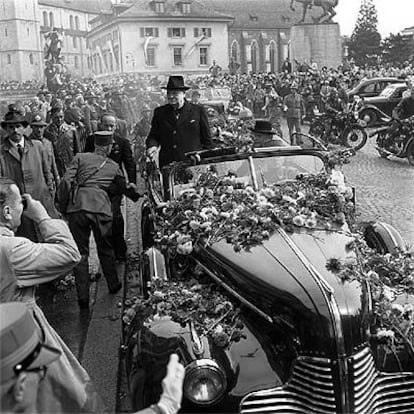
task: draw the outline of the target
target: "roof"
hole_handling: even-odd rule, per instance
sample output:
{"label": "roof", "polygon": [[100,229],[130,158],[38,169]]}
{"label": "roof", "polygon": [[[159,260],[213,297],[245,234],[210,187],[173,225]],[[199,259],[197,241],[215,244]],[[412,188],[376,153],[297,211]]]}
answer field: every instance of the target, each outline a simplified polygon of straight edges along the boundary
{"label": "roof", "polygon": [[39,5],[46,6],[68,9],[80,12],[94,14],[98,14],[102,10],[106,10],[111,8],[111,0],[38,0]]}
{"label": "roof", "polygon": [[[290,10],[291,0],[199,0],[209,7],[220,12],[233,16],[235,19],[232,28],[253,29],[282,29],[289,28],[300,20],[302,16],[302,4],[294,3],[295,11]],[[313,17],[321,15],[321,8],[314,6],[310,13]],[[309,16],[306,19],[308,22]]]}
{"label": "roof", "polygon": [[153,7],[151,7],[151,1],[147,0],[135,0],[133,5],[125,11],[119,14],[119,17],[124,18],[147,17],[154,17],[158,18],[167,17],[184,17],[189,18],[193,17],[202,18],[213,18],[232,19],[232,15],[225,14],[208,7],[198,0],[191,1],[190,13],[182,13],[181,9],[177,7],[177,3],[182,3],[182,0],[164,0],[165,8],[165,12],[161,14],[154,11]]}

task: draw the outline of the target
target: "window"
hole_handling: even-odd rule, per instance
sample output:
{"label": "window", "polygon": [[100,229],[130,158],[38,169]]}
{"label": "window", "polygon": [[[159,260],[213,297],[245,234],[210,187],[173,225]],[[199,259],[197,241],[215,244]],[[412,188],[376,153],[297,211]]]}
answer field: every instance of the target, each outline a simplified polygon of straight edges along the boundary
{"label": "window", "polygon": [[6,27],[5,29],[5,37],[9,36],[8,35],[8,31]]}
{"label": "window", "polygon": [[72,15],[71,14],[69,19],[70,21],[70,29],[73,30],[74,28],[74,20]]}
{"label": "window", "polygon": [[213,29],[204,27],[205,28],[194,28],[194,37],[200,37],[202,36],[207,37],[211,37],[212,35],[212,30]]}
{"label": "window", "polygon": [[158,28],[148,27],[143,27],[141,28],[140,29],[140,37],[159,37],[159,32]]}
{"label": "window", "polygon": [[190,3],[182,3],[182,13],[187,14],[191,13],[191,8]]}
{"label": "window", "polygon": [[46,11],[43,11],[43,25],[47,27],[49,26],[48,19],[48,15]]}
{"label": "window", "polygon": [[173,50],[173,54],[174,66],[178,66],[182,65],[182,47],[174,47]]}
{"label": "window", "polygon": [[30,30],[31,29],[27,28],[27,36],[30,36]]}
{"label": "window", "polygon": [[9,54],[7,54],[7,64],[11,64],[11,55]]}
{"label": "window", "polygon": [[73,48],[77,48],[77,37],[75,36],[73,36]]}
{"label": "window", "polygon": [[146,62],[146,66],[150,67],[154,67],[155,65],[155,47],[149,47],[148,46],[146,55],[147,59]]}
{"label": "window", "polygon": [[169,28],[167,29],[167,33],[168,37],[176,38],[180,38],[185,37],[185,28],[173,27],[174,28]]}
{"label": "window", "polygon": [[49,23],[50,27],[52,27],[53,29],[54,25],[54,16],[52,12],[49,12]]}
{"label": "window", "polygon": [[33,65],[34,63],[33,55],[31,52],[29,55],[29,61],[30,65]]}
{"label": "window", "polygon": [[109,62],[109,69],[112,73],[114,69],[113,60],[113,56],[111,52],[108,52]]}
{"label": "window", "polygon": [[273,41],[270,43],[269,52],[270,70],[270,72],[276,72],[276,46],[274,42]]}
{"label": "window", "polygon": [[75,26],[76,30],[79,30],[80,27],[79,18],[78,16],[75,16]]}
{"label": "window", "polygon": [[79,68],[79,58],[80,57],[76,56],[74,58],[74,66],[76,69]]}
{"label": "window", "polygon": [[208,48],[206,47],[200,47],[199,50],[199,54],[200,60],[199,58],[200,65],[207,65],[208,63]]}
{"label": "window", "polygon": [[165,6],[163,2],[155,2],[154,9],[155,7],[155,12],[160,13],[164,13],[165,11]]}

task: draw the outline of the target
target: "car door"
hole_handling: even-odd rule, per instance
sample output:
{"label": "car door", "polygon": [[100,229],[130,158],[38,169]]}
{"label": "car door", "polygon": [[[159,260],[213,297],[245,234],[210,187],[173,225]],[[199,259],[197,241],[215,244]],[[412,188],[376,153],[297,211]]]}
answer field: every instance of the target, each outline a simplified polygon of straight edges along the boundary
{"label": "car door", "polygon": [[399,87],[401,88],[396,88],[396,89],[391,96],[388,101],[387,106],[387,113],[389,113],[391,114],[393,110],[398,104],[401,100],[404,92],[406,88],[403,88]]}

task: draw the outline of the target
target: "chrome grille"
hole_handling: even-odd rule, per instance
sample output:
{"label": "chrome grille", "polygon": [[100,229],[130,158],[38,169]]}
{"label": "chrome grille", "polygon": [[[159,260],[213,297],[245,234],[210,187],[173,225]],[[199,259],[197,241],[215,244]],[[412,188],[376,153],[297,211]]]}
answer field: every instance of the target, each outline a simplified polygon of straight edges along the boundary
{"label": "chrome grille", "polygon": [[272,389],[254,392],[245,397],[242,401],[240,407],[240,413],[264,414],[269,413],[305,413],[332,414],[337,412],[336,408],[334,392],[331,362],[329,359],[315,358],[298,358],[293,367],[293,371],[291,377],[286,385]]}
{"label": "chrome grille", "polygon": [[[319,358],[307,358],[301,357],[294,363],[291,377],[285,385],[275,388],[250,393],[242,401],[240,407],[240,413],[260,414],[271,413],[307,413],[330,414],[341,412],[340,408],[336,405],[334,385],[334,378],[338,378],[331,360]],[[373,355],[368,347],[346,359],[347,365],[349,392],[348,396],[350,411],[355,414],[389,414],[414,413],[414,373],[382,373],[376,369]],[[339,388],[335,390],[339,393],[346,391]],[[341,386],[335,381],[337,387]]]}
{"label": "chrome grille", "polygon": [[357,414],[381,414],[414,413],[414,375],[411,373],[398,373],[392,374],[382,373],[376,370],[374,360],[370,350],[367,348],[362,351],[354,355],[349,361],[349,371],[352,381],[351,393],[354,393],[352,400],[353,404],[353,412]]}

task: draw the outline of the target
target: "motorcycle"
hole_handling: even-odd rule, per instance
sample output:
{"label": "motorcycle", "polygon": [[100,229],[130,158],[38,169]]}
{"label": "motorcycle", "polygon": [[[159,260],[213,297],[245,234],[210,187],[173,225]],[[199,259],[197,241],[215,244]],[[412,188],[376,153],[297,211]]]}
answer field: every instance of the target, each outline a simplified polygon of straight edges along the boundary
{"label": "motorcycle", "polygon": [[[366,144],[368,136],[365,127],[366,125],[364,120],[359,119],[358,111],[345,111],[334,115],[324,114],[316,115],[312,122],[309,130],[309,134],[321,139],[327,144],[329,143],[346,146],[356,151],[362,148]],[[331,125],[330,131],[328,135],[326,131],[326,126],[329,122]]]}
{"label": "motorcycle", "polygon": [[[370,133],[370,137],[376,137],[376,145],[375,147],[381,157],[386,158],[390,156],[395,156],[401,158],[407,158],[409,163],[414,166],[414,119],[410,118],[404,120],[394,119],[389,120],[388,123],[381,127],[377,128]],[[397,122],[396,128],[390,133],[390,127]]]}

